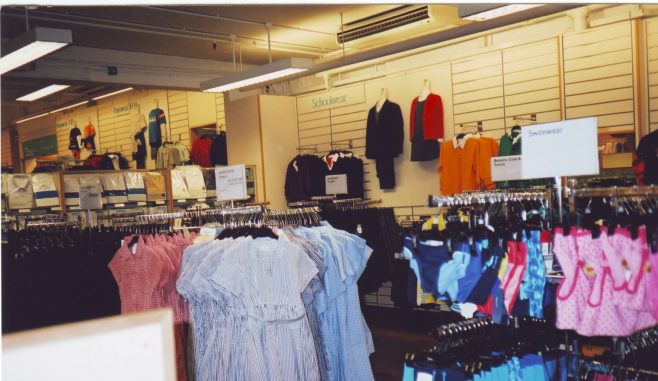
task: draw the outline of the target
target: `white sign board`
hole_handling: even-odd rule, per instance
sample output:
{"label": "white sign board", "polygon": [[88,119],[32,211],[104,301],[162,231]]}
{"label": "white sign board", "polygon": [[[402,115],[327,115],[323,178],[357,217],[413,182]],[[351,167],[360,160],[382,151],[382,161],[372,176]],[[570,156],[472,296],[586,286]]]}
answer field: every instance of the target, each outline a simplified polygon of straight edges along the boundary
{"label": "white sign board", "polygon": [[522,178],[522,165],[521,163],[522,155],[511,155],[513,156],[493,157],[491,159],[491,172],[493,181],[500,181],[517,180]]}
{"label": "white sign board", "polygon": [[215,168],[216,186],[216,192],[217,200],[220,201],[243,200],[248,198],[246,183],[245,164],[235,165]]}
{"label": "white sign board", "polygon": [[102,209],[101,192],[100,185],[93,183],[89,183],[85,184],[80,184],[79,191],[80,209],[85,210],[91,210]]}
{"label": "white sign board", "polygon": [[599,165],[597,123],[596,117],[592,117],[526,126],[522,128],[522,167],[523,179],[545,178],[560,176],[571,176],[594,175],[599,174]]}
{"label": "white sign board", "polygon": [[347,179],[347,174],[338,174],[336,175],[326,175],[325,178],[326,195],[344,194],[348,194]]}

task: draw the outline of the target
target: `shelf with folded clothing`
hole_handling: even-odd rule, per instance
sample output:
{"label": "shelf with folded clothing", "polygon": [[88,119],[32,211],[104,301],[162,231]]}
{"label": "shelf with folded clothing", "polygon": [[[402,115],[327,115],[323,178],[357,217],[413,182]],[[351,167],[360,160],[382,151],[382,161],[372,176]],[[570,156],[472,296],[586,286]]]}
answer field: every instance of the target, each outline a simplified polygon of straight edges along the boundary
{"label": "shelf with folded clothing", "polygon": [[80,184],[96,184],[101,191],[102,210],[138,208],[148,206],[164,206],[171,207],[171,176],[168,169],[144,170],[130,170],[99,170],[69,171],[61,173],[61,183],[60,188],[64,190],[62,200],[62,204],[66,211],[78,211],[80,203]]}

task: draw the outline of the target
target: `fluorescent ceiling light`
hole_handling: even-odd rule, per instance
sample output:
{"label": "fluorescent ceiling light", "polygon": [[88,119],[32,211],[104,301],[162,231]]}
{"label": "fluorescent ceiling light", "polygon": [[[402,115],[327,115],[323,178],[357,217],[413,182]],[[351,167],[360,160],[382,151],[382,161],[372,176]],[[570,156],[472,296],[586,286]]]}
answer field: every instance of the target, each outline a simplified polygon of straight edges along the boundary
{"label": "fluorescent ceiling light", "polygon": [[133,88],[131,87],[129,87],[127,88],[109,93],[92,98],[94,100],[98,100],[112,96],[133,90]]}
{"label": "fluorescent ceiling light", "polygon": [[40,118],[49,114],[48,112],[33,116],[18,120],[14,123],[19,124],[31,120],[35,119]]}
{"label": "fluorescent ceiling light", "polygon": [[70,109],[83,105],[87,104],[90,101],[86,100],[72,105],[65,106],[61,108],[56,109],[49,112],[48,113],[48,114],[52,114],[57,112],[66,110]]}
{"label": "fluorescent ceiling light", "polygon": [[60,85],[54,84],[18,98],[17,97],[17,101],[33,101],[44,97],[60,91],[70,87],[69,85]]}
{"label": "fluorescent ceiling light", "polygon": [[200,87],[202,91],[211,92],[223,92],[239,88],[266,82],[285,77],[305,71],[312,67],[312,60],[305,58],[292,57],[277,61],[251,69],[244,71],[230,74],[214,79],[202,82]]}
{"label": "fluorescent ceiling light", "polygon": [[476,13],[462,18],[464,19],[474,21],[482,21],[496,18],[510,14],[526,10],[537,7],[543,4],[509,4],[482,12]]}
{"label": "fluorescent ceiling light", "polygon": [[72,42],[72,34],[70,30],[62,29],[37,27],[33,30],[30,30],[10,41],[2,48],[3,52],[12,52],[4,55],[0,59],[0,74],[3,74],[62,48]]}

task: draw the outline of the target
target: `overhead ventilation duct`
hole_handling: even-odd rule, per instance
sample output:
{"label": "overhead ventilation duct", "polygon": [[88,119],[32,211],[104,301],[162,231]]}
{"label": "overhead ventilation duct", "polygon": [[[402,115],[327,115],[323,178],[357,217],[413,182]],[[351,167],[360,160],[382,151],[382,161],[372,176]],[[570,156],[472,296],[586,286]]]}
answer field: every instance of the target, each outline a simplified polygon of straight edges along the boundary
{"label": "overhead ventilation duct", "polygon": [[336,36],[338,44],[354,47],[365,45],[375,45],[379,42],[390,43],[391,38],[406,38],[452,27],[466,23],[458,17],[458,10],[456,6],[448,5],[406,5],[363,18],[344,24]]}

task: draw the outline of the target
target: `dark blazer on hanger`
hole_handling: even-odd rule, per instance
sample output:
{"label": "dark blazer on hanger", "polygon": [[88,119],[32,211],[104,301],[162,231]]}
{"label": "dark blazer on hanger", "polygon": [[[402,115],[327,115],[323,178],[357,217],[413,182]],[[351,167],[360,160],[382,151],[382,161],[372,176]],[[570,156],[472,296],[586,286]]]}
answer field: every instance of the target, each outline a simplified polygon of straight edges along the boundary
{"label": "dark blazer on hanger", "polygon": [[401,109],[398,104],[386,100],[378,114],[375,106],[369,110],[367,121],[366,138],[366,149],[365,156],[370,159],[386,158],[397,157],[403,150],[404,129]]}

